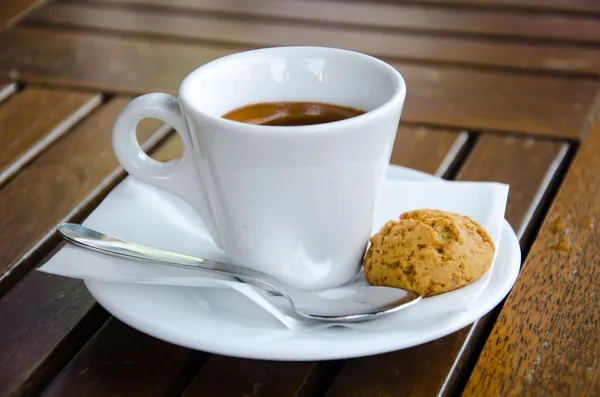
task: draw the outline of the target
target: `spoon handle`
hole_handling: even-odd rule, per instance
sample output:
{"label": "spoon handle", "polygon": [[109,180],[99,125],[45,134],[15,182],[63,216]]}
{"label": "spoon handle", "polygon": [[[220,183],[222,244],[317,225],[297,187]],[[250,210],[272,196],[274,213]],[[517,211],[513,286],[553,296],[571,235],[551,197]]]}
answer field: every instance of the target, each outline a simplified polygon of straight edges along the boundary
{"label": "spoon handle", "polygon": [[294,291],[293,287],[289,286],[269,275],[253,270],[235,265],[181,254],[126,241],[112,237],[78,224],[65,223],[58,227],[58,233],[67,241],[75,245],[105,254],[117,256],[152,261],[167,266],[205,271],[222,275],[232,276],[247,281],[258,284],[270,291],[274,290],[288,298],[288,292]]}

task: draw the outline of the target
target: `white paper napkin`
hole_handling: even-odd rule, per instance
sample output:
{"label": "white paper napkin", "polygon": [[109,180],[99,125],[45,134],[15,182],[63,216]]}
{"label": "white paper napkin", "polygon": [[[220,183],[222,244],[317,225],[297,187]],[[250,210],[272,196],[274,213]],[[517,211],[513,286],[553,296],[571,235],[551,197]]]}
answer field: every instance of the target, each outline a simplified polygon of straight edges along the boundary
{"label": "white paper napkin", "polygon": [[[188,205],[175,196],[144,184],[132,177],[127,177],[103,201],[85,221],[84,225],[116,237],[156,247],[215,260],[227,261],[227,256],[214,246],[199,218]],[[68,245],[63,248],[38,270],[48,273],[87,280],[112,282],[191,286],[207,288],[232,288],[265,309],[290,329],[332,326],[297,317],[283,298],[271,296],[260,289],[231,279],[193,270],[171,268],[98,254],[84,249]],[[503,224],[508,191],[508,185],[497,183],[467,182],[448,182],[420,172],[396,166],[390,166],[385,184],[376,209],[373,234],[390,219],[398,219],[401,212],[422,208],[436,208],[470,216],[484,226],[498,248]],[[431,312],[439,310],[441,316],[449,311],[467,310],[477,302],[477,297],[484,291],[494,266],[488,273],[470,285],[448,293],[424,299],[418,306]],[[396,321],[418,321],[414,311],[407,310],[377,321],[385,327]],[[362,272],[354,280],[358,283],[366,283]],[[352,328],[361,328],[361,324],[351,324]]]}

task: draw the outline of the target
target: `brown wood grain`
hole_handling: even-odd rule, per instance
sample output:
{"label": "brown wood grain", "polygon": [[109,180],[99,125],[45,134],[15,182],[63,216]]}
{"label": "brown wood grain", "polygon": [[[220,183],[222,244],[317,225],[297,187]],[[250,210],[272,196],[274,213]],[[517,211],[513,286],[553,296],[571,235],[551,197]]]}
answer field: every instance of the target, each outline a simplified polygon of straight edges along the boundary
{"label": "brown wood grain", "polygon": [[526,227],[530,222],[541,199],[568,150],[568,144],[554,141],[487,134],[483,134],[475,145],[471,154],[467,159],[457,176],[457,180],[470,181],[495,181],[510,184],[509,196],[505,216],[515,230],[519,238],[523,237]]}
{"label": "brown wood grain", "polygon": [[[162,375],[148,376],[147,367],[153,365],[159,368],[172,360],[165,362],[155,358],[170,355],[178,366],[193,357],[189,351],[175,347],[167,348],[164,343],[156,340],[152,341],[135,331],[129,331],[118,337],[119,332],[114,329],[123,327],[120,323],[116,322],[106,326],[79,354],[49,387],[48,395],[132,395],[134,390],[144,395],[158,395],[177,382],[179,375],[178,371],[164,370]],[[253,361],[226,359],[216,357],[208,361],[185,394],[190,395],[219,395],[218,389],[227,386],[232,395],[242,395],[245,390],[254,390],[259,382],[264,385],[258,395],[277,395],[276,390],[285,395],[314,385],[320,373],[320,367],[309,363],[298,365],[292,363],[285,365],[265,361],[258,364]],[[448,162],[448,153],[455,153],[464,142],[463,135],[458,131],[403,127],[398,132],[393,158],[396,163],[408,165],[426,172],[434,172],[443,164]],[[182,151],[181,140],[174,136],[154,154],[154,158],[164,161],[179,157]],[[222,372],[223,364],[232,372],[237,372],[236,381],[226,384],[213,377]],[[131,365],[116,364],[116,368],[89,364],[104,361],[119,363],[134,361]],[[82,376],[78,375],[84,368],[88,368]],[[140,384],[144,384],[144,392],[140,391]]]}
{"label": "brown wood grain", "polygon": [[4,0],[0,9],[0,30],[12,27],[14,25],[20,20],[26,16],[27,14],[48,1],[49,0]]}
{"label": "brown wood grain", "polygon": [[[21,396],[38,395],[39,390],[55,376],[98,328],[108,315],[99,308],[81,281],[34,271],[30,273],[0,300],[0,384],[0,395]],[[176,137],[170,139],[155,152],[152,157],[158,160],[165,161],[178,158],[182,152],[181,140]],[[145,336],[137,334],[127,345],[132,349],[127,350],[122,347],[116,348],[112,353],[135,354],[136,343],[148,343]],[[141,122],[138,132],[139,136],[148,138],[160,124],[155,121]],[[127,99],[118,99],[108,113],[97,112],[91,119],[91,123],[97,123],[111,113],[123,106]],[[105,136],[103,145],[97,147],[100,151],[87,154],[92,163],[102,163],[102,150],[110,144],[110,136]],[[137,382],[141,379],[151,387],[161,387],[161,378],[157,376],[148,378],[138,371]],[[88,368],[89,375],[76,386],[85,389],[90,375],[95,375],[97,370],[107,370],[103,367]],[[100,339],[102,345],[109,351],[111,343],[116,343],[119,339]],[[171,362],[158,360],[152,364],[156,366],[165,365],[164,371],[168,373]],[[66,384],[52,385],[53,393],[70,386]],[[57,382],[68,376],[71,367],[67,367]],[[171,352],[171,358],[183,358],[180,352],[175,353]],[[98,196],[105,192],[109,185],[102,190],[92,193]],[[116,160],[111,157],[112,171],[116,168]],[[78,360],[85,359],[86,355],[84,349]],[[161,347],[161,352],[166,354],[170,348]],[[89,348],[95,347],[97,342],[90,342]],[[84,124],[81,128],[93,128]],[[125,174],[121,171],[117,174],[121,177]],[[138,368],[134,366],[125,366],[130,369]],[[90,387],[95,387],[93,378]],[[111,387],[104,382],[104,386]]]}
{"label": "brown wood grain", "polygon": [[569,40],[585,42],[600,42],[600,21],[588,18],[560,15],[521,13],[499,13],[494,11],[453,8],[436,8],[398,2],[394,4],[346,1],[341,8],[339,2],[322,0],[309,2],[294,1],[264,0],[226,1],[216,0],[76,0],[84,3],[154,6],[167,10],[195,11],[238,15],[248,17],[274,18],[301,21],[319,22],[329,26],[333,23],[357,26],[387,28],[428,32],[503,37],[520,37],[550,40]]}
{"label": "brown wood grain", "polygon": [[[57,243],[53,230],[58,223],[81,217],[124,175],[124,171],[118,169],[116,160],[112,152],[110,131],[115,118],[130,98],[115,98],[99,109],[62,139],[43,153],[27,168],[0,191],[0,213],[8,215],[1,217],[3,233],[1,247],[2,263],[13,268],[11,276],[18,277],[23,264],[30,266],[44,253],[43,246]],[[98,316],[99,309],[81,281],[34,272],[30,273],[0,299],[0,396],[36,395],[42,386],[56,375],[106,316]],[[138,125],[138,137],[144,140],[164,133],[162,123],[156,120],[146,120]],[[176,140],[166,148],[174,156],[181,152],[180,143]],[[161,150],[154,158],[165,160],[172,157]]]}
{"label": "brown wood grain", "polygon": [[[255,397],[269,396],[286,397],[307,395],[309,389],[318,383],[319,372],[323,371],[323,365],[316,363],[285,363],[269,361],[260,361],[219,357],[215,356],[206,363],[184,394],[185,397],[226,395],[236,396],[251,395]],[[391,162],[396,164],[431,173],[444,169],[452,156],[458,153],[458,148],[465,143],[464,134],[457,131],[441,130],[432,130],[424,128],[402,126],[398,132]],[[219,389],[226,394],[218,394]]]}
{"label": "brown wood grain", "polygon": [[16,83],[10,83],[0,82],[0,103],[1,103],[12,95],[17,91],[17,87]]}
{"label": "brown wood grain", "polygon": [[[497,130],[565,137],[576,139],[580,136],[600,85],[597,81],[582,79],[566,79],[543,76],[514,75],[498,72],[466,70],[461,68],[394,63],[406,79],[409,92],[401,120],[417,123],[425,123],[477,130]],[[16,76],[26,81],[82,86],[115,92],[139,94],[154,91],[175,93],[182,79],[197,66],[219,57],[244,50],[248,48],[216,45],[199,45],[166,43],[146,39],[118,38],[88,33],[77,33],[32,28],[7,31],[0,35],[0,77]]]}
{"label": "brown wood grain", "polygon": [[312,373],[315,369],[315,364],[308,362],[299,363],[291,362],[276,362],[261,360],[242,360],[234,358],[219,356],[212,356],[185,391],[182,397],[242,396],[260,397],[265,396],[277,396],[281,397],[296,396],[309,385]]}
{"label": "brown wood grain", "polygon": [[56,374],[88,340],[109,315],[97,306],[81,280],[71,279],[38,272],[32,272],[0,299],[0,375],[0,395],[14,397],[37,396],[42,387],[53,378]]}
{"label": "brown wood grain", "polygon": [[452,126],[473,130],[491,130],[529,133],[539,135],[576,139],[580,138],[586,125],[598,91],[596,84],[586,80],[567,80],[538,76],[521,76],[505,74],[494,74],[482,71],[471,71],[455,68],[442,68],[422,65],[418,66],[394,63],[407,82],[408,92],[403,114],[403,121],[418,122]]}
{"label": "brown wood grain", "polygon": [[[600,53],[592,48],[512,43],[495,40],[480,40],[441,36],[433,37],[411,33],[376,31],[346,27],[292,24],[285,21],[270,21],[208,16],[185,13],[177,14],[140,9],[98,7],[85,4],[51,3],[28,18],[29,21],[66,26],[75,26],[86,29],[104,29],[119,32],[151,34],[189,39],[196,39],[255,46],[311,45],[342,48],[371,54],[380,57],[422,61],[559,72],[573,72],[600,76]],[[599,38],[600,29],[595,28],[592,33]]]}
{"label": "brown wood grain", "polygon": [[163,43],[150,40],[138,40],[101,36],[87,33],[55,32],[42,29],[16,28],[0,33],[0,77],[57,85],[64,85],[98,89],[104,91],[135,95],[155,91],[162,91],[175,94],[183,78],[198,66],[218,58],[249,49],[245,47],[233,48],[222,46],[197,46],[181,44]]}
{"label": "brown wood grain", "polygon": [[199,359],[202,353],[176,346],[141,333],[117,320],[112,318],[55,379],[41,395],[45,397],[56,396],[114,396],[142,396],[146,397],[170,395],[177,386],[177,381],[184,368]]}
{"label": "brown wood grain", "polygon": [[[0,34],[0,77],[21,81],[131,94],[153,91],[174,92],[182,78],[196,66],[223,55],[258,46],[305,43],[350,48],[390,59],[407,79],[409,93],[402,120],[458,128],[454,130],[400,128],[392,161],[440,175],[445,173],[468,136],[461,129],[507,131],[579,140],[599,89],[600,57],[594,47],[502,41],[498,38],[521,37],[547,41],[599,42],[597,18],[559,15],[555,11],[600,13],[600,5],[584,0],[412,0],[394,5],[362,1],[320,2],[315,0],[278,2],[267,0],[232,1],[204,0],[106,0],[115,3],[161,6],[158,11],[143,7],[136,11],[69,4],[52,5],[29,21],[55,26],[20,28]],[[45,395],[176,395],[203,355],[147,337],[113,319],[83,346],[107,317],[79,281],[32,272],[3,295],[57,241],[50,233],[59,221],[86,213],[124,174],[116,168],[107,132],[126,98],[109,102],[73,131],[37,153],[27,149],[43,135],[23,135],[23,150],[38,156],[0,191],[0,347],[0,395],[36,395],[52,380]],[[548,220],[526,266],[534,267],[512,293],[468,385],[465,395],[587,395],[600,390],[597,329],[600,317],[591,309],[598,304],[597,205],[593,204],[600,180],[591,174],[600,164],[590,157],[600,149],[600,128],[597,124],[592,145],[589,136],[579,156],[587,156],[572,171]],[[488,337],[478,323],[449,336],[413,349],[348,362],[328,393],[332,396],[432,395],[454,393],[457,374],[474,352],[468,350],[474,339]],[[465,180],[500,180],[511,184],[507,216],[520,234],[525,233],[553,173],[565,154],[566,144],[536,139],[503,137],[485,133],[478,140],[457,178]],[[330,379],[332,364],[260,362],[213,356],[185,391],[185,396],[251,395],[260,396],[311,396],[317,383]],[[560,240],[548,223],[562,216],[564,238],[572,248],[566,253],[549,249]],[[0,6],[0,31],[4,17],[11,25],[18,19],[6,18],[16,4],[23,10],[43,0],[8,0],[8,7]],[[166,161],[181,152],[181,142],[171,138],[155,156]],[[0,160],[3,148],[2,109],[32,89],[28,89],[0,105]],[[42,112],[32,119],[34,126],[61,112],[60,100],[55,115]],[[159,126],[150,122],[140,133],[148,137]],[[0,101],[17,88],[13,84],[3,91],[0,83]],[[537,71],[550,72],[553,76],[534,76]],[[76,152],[75,159],[64,159],[66,153]],[[520,13],[516,8],[543,12]],[[22,112],[36,110],[30,103]],[[562,78],[574,74],[590,77]]]}
{"label": "brown wood grain", "polygon": [[155,160],[167,162],[172,160],[179,159],[183,153],[183,143],[180,137],[175,134],[171,134],[171,136],[160,146],[155,150],[151,152],[151,157],[155,159]]}
{"label": "brown wood grain", "polygon": [[[521,8],[529,10],[544,11],[580,12],[587,14],[600,14],[600,4],[593,0],[412,0],[416,2],[439,4],[464,5],[467,6],[481,6],[493,8],[497,8],[516,9]],[[391,0],[394,1],[404,1],[402,0]]]}
{"label": "brown wood grain", "polygon": [[[118,114],[127,102],[129,98],[118,98],[111,101],[87,118],[71,132],[51,146],[5,186],[0,192],[0,245],[0,287],[31,267],[31,255],[59,222],[86,202],[89,196],[100,183],[107,182],[106,190],[114,181],[107,180],[118,164],[112,150],[111,137],[112,126]],[[156,121],[143,126],[140,133],[146,140],[162,123]]]}
{"label": "brown wood grain", "polygon": [[600,304],[600,235],[598,231],[600,216],[600,173],[600,122],[597,120],[579,150],[549,211],[517,281],[504,306],[466,387],[464,396],[593,396],[600,390],[600,363],[598,353],[600,349],[600,312],[597,308]]}
{"label": "brown wood grain", "polygon": [[423,127],[401,125],[397,131],[395,143],[390,160],[391,164],[406,166],[415,169],[438,176],[442,176],[448,169],[468,139],[468,134],[465,132],[460,132],[456,130],[440,129],[434,129]]}
{"label": "brown wood grain", "polygon": [[[392,396],[401,390],[403,396],[434,396],[451,392],[455,381],[452,371],[456,362],[460,369],[462,361],[466,359],[463,347],[471,342],[472,332],[476,331],[477,323],[445,337],[417,347],[387,354],[348,361],[327,394],[327,397]],[[563,143],[547,141],[536,141],[525,138],[502,137],[491,135],[482,135],[458,175],[458,180],[495,181],[507,183],[511,185],[506,215],[507,219],[516,230],[520,229],[531,219],[526,215],[538,201],[537,196],[548,187],[547,174],[556,170],[556,163],[564,157]]]}
{"label": "brown wood grain", "polygon": [[14,96],[0,107],[0,185],[32,160],[90,112],[101,103],[101,96],[96,94],[37,88],[27,88]]}

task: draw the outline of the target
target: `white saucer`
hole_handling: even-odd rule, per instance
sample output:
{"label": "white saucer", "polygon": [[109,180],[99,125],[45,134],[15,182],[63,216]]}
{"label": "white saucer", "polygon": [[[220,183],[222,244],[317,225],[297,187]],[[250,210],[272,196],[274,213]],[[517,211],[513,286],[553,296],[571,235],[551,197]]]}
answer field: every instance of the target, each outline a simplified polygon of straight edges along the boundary
{"label": "white saucer", "polygon": [[[236,291],[225,288],[204,288],[119,283],[85,280],[86,285],[91,293],[103,307],[120,320],[141,331],[155,337],[181,346],[213,353],[246,358],[291,361],[340,359],[377,354],[407,348],[434,340],[456,331],[475,321],[490,311],[507,295],[517,278],[521,261],[519,242],[512,228],[504,221],[495,261],[487,285],[477,298],[477,302],[469,307],[453,309],[445,305],[441,310],[439,303],[445,294],[430,298],[415,306],[381,320],[361,324],[351,328],[343,327],[309,327],[291,330],[266,311]],[[387,174],[392,179],[429,181],[434,177],[402,168],[394,168]],[[380,202],[394,202],[386,199]]]}

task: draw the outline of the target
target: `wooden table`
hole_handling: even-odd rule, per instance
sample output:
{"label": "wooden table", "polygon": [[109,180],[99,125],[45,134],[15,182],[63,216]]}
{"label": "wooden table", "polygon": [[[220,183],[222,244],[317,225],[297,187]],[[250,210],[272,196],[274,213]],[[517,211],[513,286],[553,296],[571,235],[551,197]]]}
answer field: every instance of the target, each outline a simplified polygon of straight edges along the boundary
{"label": "wooden table", "polygon": [[[468,396],[600,396],[600,157],[600,121],[593,122],[600,103],[600,2],[585,0],[278,0],[74,0],[68,1],[4,0],[0,14],[0,269],[0,396],[324,396],[328,397],[461,395]],[[110,133],[115,117],[133,96],[152,91],[175,93],[180,80],[196,66],[221,56],[251,48],[295,44],[335,46],[373,54],[395,65],[407,79],[408,94],[392,162],[451,179],[501,181],[512,185],[506,216],[520,237],[525,260],[517,284],[502,305],[478,322],[439,340],[414,348],[373,357],[331,362],[280,363],[223,357],[178,347],[139,333],[110,316],[90,296],[81,281],[47,275],[33,270],[61,247],[54,228],[62,221],[81,221],[124,176],[112,152]],[[142,122],[138,133],[156,159],[177,158],[181,144],[162,123],[151,120]]]}

